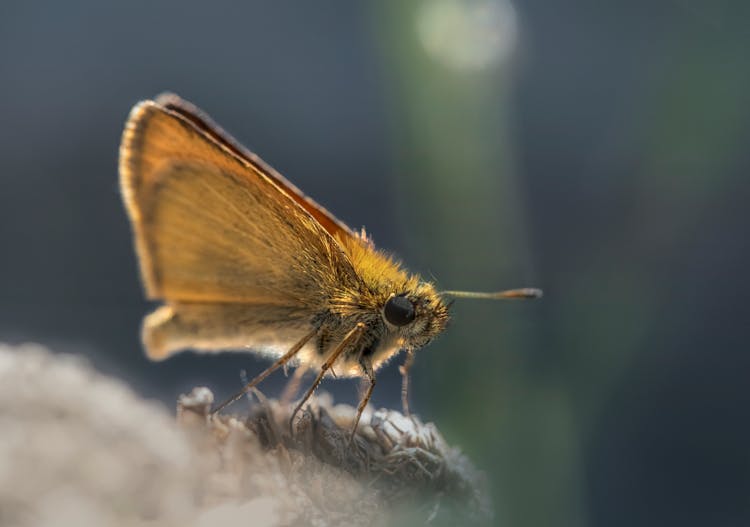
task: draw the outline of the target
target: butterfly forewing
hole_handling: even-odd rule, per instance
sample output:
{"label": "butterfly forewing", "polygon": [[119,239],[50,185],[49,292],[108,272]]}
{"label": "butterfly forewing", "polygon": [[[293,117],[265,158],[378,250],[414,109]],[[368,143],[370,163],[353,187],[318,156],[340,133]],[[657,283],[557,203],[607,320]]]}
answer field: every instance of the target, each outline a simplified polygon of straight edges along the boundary
{"label": "butterfly forewing", "polygon": [[356,282],[357,278],[347,258],[330,234],[301,207],[263,173],[241,159],[182,116],[148,100],[135,107],[128,122],[121,147],[121,183],[125,202],[133,224],[142,273],[149,298],[175,301],[232,302],[299,306],[303,298],[322,302],[338,285]]}
{"label": "butterfly forewing", "polygon": [[178,114],[216,142],[232,152],[255,170],[259,171],[272,181],[317,221],[330,234],[335,237],[358,237],[351,229],[326,209],[307,196],[303,192],[264,161],[257,155],[246,148],[218,125],[204,112],[191,103],[172,93],[164,93],[155,98],[155,103],[162,106],[166,109]]}

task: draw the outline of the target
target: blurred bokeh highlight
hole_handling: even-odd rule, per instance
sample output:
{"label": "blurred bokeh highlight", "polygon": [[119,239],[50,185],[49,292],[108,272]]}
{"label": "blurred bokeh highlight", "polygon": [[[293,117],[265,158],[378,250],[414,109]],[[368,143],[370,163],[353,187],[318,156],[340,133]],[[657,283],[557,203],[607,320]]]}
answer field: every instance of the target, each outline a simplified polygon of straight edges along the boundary
{"label": "blurred bokeh highlight", "polygon": [[[747,525],[750,521],[750,461],[748,317],[750,122],[749,7],[738,0],[648,2],[644,0],[550,2],[497,0],[259,2],[134,2],[113,4],[76,0],[69,2],[3,2],[0,15],[0,342],[39,341],[61,351],[85,350],[98,369],[123,378],[143,394],[172,405],[177,395],[200,383],[227,395],[240,385],[240,372],[258,373],[268,362],[248,354],[182,355],[158,365],[145,359],[137,336],[141,317],[153,307],[143,300],[128,224],[119,198],[116,169],[120,133],[131,105],[168,89],[197,104],[240,141],[354,228],[365,225],[378,246],[398,254],[408,266],[448,289],[494,290],[522,286],[541,286],[546,298],[533,302],[456,301],[453,323],[443,338],[418,353],[413,376],[413,407],[488,473],[500,526]],[[399,375],[395,363],[382,371],[374,397],[375,406],[399,407]],[[329,380],[322,387],[349,403],[356,398],[356,383]],[[285,382],[280,374],[262,386],[267,392],[279,391]]]}

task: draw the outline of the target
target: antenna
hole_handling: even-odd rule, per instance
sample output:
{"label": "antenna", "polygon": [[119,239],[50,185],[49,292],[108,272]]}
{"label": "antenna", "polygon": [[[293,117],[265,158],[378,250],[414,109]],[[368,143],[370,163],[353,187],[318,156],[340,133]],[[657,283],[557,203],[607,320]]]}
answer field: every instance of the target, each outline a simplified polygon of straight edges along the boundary
{"label": "antenna", "polygon": [[460,291],[443,291],[439,294],[451,296],[455,298],[493,299],[531,299],[540,298],[544,295],[541,289],[533,288],[520,288],[518,289],[513,289],[496,292],[482,292]]}

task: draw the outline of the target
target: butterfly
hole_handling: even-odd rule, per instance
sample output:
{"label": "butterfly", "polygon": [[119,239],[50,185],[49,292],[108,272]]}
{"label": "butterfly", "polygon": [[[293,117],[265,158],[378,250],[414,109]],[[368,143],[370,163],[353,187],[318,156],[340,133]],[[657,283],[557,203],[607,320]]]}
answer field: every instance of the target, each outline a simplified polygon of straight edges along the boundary
{"label": "butterfly", "polygon": [[365,386],[357,411],[355,429],[376,383],[375,373],[399,352],[404,351],[402,402],[408,414],[408,373],[416,352],[445,330],[449,317],[448,297],[499,298],[531,298],[541,296],[539,289],[527,288],[490,293],[438,291],[433,283],[407,271],[393,257],[377,249],[364,230],[354,231],[216,125],[203,111],[172,93],[138,103],[131,111],[121,141],[119,167],[121,192],[132,227],[142,281],[147,298],[164,302],[142,323],[142,340],[149,359],[162,360],[186,348],[200,351],[245,350],[269,356],[275,361],[234,396],[215,408],[215,413],[241,397],[278,368],[296,365],[295,379],[312,369],[317,376],[292,413],[292,420],[326,375],[363,378]]}

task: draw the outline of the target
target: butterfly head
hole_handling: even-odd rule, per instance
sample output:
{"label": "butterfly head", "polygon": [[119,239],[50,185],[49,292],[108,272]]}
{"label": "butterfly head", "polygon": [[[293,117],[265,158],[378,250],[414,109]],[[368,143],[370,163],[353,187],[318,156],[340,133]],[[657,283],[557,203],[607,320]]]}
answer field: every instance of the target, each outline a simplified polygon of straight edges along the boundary
{"label": "butterfly head", "polygon": [[449,317],[448,306],[439,295],[431,284],[422,282],[416,287],[408,290],[391,293],[382,305],[381,314],[384,323],[388,330],[397,336],[402,348],[412,350],[423,347],[443,331],[448,323]]}

